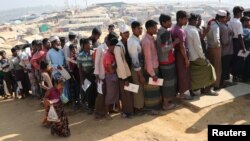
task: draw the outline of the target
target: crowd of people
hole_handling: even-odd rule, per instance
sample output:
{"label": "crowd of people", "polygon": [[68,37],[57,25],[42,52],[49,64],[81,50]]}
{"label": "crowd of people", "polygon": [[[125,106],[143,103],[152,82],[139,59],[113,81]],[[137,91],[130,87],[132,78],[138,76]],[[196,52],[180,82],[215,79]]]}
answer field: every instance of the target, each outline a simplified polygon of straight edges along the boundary
{"label": "crowd of people", "polygon": [[[230,79],[231,74],[234,82],[250,81],[250,56],[244,57],[238,55],[239,51],[245,53],[249,51],[250,47],[250,18],[243,15],[244,8],[240,6],[233,7],[233,18],[231,18],[229,11],[223,10],[219,10],[214,18],[209,21],[206,27],[201,26],[202,17],[198,14],[185,12],[181,10],[176,13],[176,17],[177,23],[172,26],[171,16],[162,13],[159,18],[159,24],[153,20],[149,20],[145,22],[146,33],[142,38],[143,29],[142,24],[136,20],[131,23],[131,28],[127,25],[121,25],[119,28],[119,35],[114,32],[114,25],[109,25],[109,32],[102,44],[99,40],[102,33],[98,28],[94,28],[90,37],[77,40],[77,34],[69,31],[67,43],[65,38],[54,36],[41,40],[34,40],[31,45],[19,45],[11,48],[12,56],[8,59],[4,50],[0,52],[0,68],[6,88],[3,96],[7,98],[13,94],[15,99],[18,95],[22,98],[34,95],[42,99],[46,112],[43,122],[44,125],[51,127],[51,134],[55,134],[66,137],[70,135],[67,116],[64,110],[62,96],[66,97],[75,108],[79,108],[84,107],[88,114],[93,114],[96,119],[112,119],[110,114],[120,112],[123,118],[130,118],[137,115],[142,115],[146,113],[153,115],[158,115],[160,110],[170,110],[176,107],[175,99],[192,100],[199,90],[201,94],[216,96],[221,88],[227,87],[225,81]],[[53,105],[59,118],[59,122],[49,122],[47,119],[50,105]],[[139,89],[137,93],[133,93],[123,89],[131,83],[139,85]],[[148,84],[149,79],[157,82],[160,78],[164,80],[162,86]],[[66,79],[62,73],[66,70],[70,74],[70,78]],[[188,90],[191,94],[185,94]],[[87,85],[86,90],[82,87]]]}

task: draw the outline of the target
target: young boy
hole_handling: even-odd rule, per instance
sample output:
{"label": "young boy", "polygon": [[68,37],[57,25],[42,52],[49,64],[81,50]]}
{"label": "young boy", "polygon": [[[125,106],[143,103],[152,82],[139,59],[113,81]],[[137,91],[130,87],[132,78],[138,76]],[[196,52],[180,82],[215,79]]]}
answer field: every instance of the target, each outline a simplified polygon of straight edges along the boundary
{"label": "young boy", "polygon": [[165,14],[161,14],[159,18],[160,23],[161,27],[158,32],[157,37],[157,50],[159,61],[160,76],[164,79],[164,84],[161,88],[162,96],[163,94],[163,107],[161,107],[165,110],[168,110],[174,108],[176,104],[173,104],[171,100],[177,95],[177,78],[175,65],[174,48],[173,48],[175,43],[174,43],[172,39],[170,30],[172,23],[171,18],[170,16]]}
{"label": "young boy", "polygon": [[[72,95],[73,101],[74,106],[79,106],[79,96],[80,86],[78,82],[80,81],[79,76],[79,71],[76,63],[70,62],[69,63],[69,68],[71,76],[70,83],[70,90]],[[73,44],[72,43],[69,47],[70,53],[70,59],[76,62],[77,58],[77,46]]]}
{"label": "young boy", "polygon": [[10,69],[9,59],[6,57],[6,53],[3,49],[2,51],[0,51],[1,60],[0,61],[0,71],[4,72],[3,73],[3,77],[4,77],[3,79],[5,82],[6,83],[8,92],[5,92],[5,93],[4,97],[7,98],[6,96],[7,96],[6,94],[8,93],[11,97],[13,93],[12,94],[13,90],[13,77],[11,72]]}

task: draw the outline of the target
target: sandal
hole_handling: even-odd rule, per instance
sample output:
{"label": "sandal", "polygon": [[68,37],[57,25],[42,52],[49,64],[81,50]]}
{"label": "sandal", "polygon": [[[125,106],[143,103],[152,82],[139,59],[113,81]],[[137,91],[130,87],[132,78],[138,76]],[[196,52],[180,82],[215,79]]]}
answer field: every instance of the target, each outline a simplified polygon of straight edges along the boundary
{"label": "sandal", "polygon": [[216,92],[211,90],[209,92],[205,92],[202,94],[212,96],[216,96],[220,95]]}
{"label": "sandal", "polygon": [[151,110],[149,113],[149,115],[156,116],[160,115],[160,112],[155,110]]}
{"label": "sandal", "polygon": [[108,114],[104,117],[108,120],[112,120],[112,118],[110,114]]}
{"label": "sandal", "polygon": [[188,95],[184,94],[183,96],[180,96],[178,97],[182,100],[193,100],[194,99],[193,96]]}
{"label": "sandal", "polygon": [[171,110],[176,108],[177,106],[178,105],[171,103],[173,104],[169,104],[167,107],[165,106],[162,107],[163,110]]}

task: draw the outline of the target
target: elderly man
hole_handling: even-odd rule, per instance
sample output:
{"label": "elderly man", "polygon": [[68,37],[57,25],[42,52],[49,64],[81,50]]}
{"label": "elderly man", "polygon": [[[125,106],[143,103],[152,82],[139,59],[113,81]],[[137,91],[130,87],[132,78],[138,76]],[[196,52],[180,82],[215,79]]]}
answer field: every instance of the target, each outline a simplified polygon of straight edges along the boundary
{"label": "elderly man", "polygon": [[226,11],[222,10],[219,10],[216,15],[215,19],[210,20],[208,24],[210,26],[210,30],[207,34],[207,44],[208,42],[207,51],[207,56],[210,61],[214,67],[215,68],[216,76],[216,81],[214,84],[214,90],[218,90],[220,88],[221,72],[222,68],[221,59],[221,47],[220,36],[220,32],[219,25],[224,22],[226,21],[226,17],[227,15]]}
{"label": "elderly man", "polygon": [[127,118],[129,118],[133,113],[133,95],[129,92],[124,90],[124,86],[127,85],[129,85],[129,79],[131,76],[131,72],[129,68],[128,64],[126,60],[126,54],[128,54],[127,47],[127,41],[129,37],[129,29],[127,25],[123,25],[120,27],[120,31],[121,41],[119,41],[114,50],[115,59],[116,59],[117,68],[116,70],[119,80],[122,106],[122,117]]}
{"label": "elderly man", "polygon": [[50,39],[51,43],[51,47],[52,47],[48,52],[46,56],[47,62],[48,62],[50,66],[52,66],[54,70],[53,73],[54,75],[55,73],[55,72],[63,66],[65,66],[65,57],[63,52],[61,48],[60,50],[60,42],[59,37],[55,36],[52,36]]}

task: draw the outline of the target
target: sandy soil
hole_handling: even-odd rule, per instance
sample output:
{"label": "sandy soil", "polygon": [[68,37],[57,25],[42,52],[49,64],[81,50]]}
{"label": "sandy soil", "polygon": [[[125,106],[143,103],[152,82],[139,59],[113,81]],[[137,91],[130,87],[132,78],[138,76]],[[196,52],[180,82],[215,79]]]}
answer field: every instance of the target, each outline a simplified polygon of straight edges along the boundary
{"label": "sandy soil", "polygon": [[95,121],[92,116],[87,115],[82,111],[73,111],[71,107],[67,107],[67,112],[69,116],[70,127],[72,135],[68,138],[62,138],[55,136],[51,136],[49,129],[42,127],[40,122],[44,114],[44,111],[36,98],[29,98],[22,100],[0,100],[0,141],[15,141],[19,140],[26,141],[35,141],[64,140],[77,141],[81,140],[90,141],[100,140],[107,141],[182,141],[207,141],[207,124],[250,124],[250,108],[244,108],[249,106],[250,102],[243,97],[241,97],[234,100],[223,103],[206,108],[199,111],[181,105],[178,109],[162,113],[162,116],[157,117],[146,115],[139,117],[134,117],[131,119],[122,119],[119,115],[115,115],[111,121],[104,120],[100,121]]}

